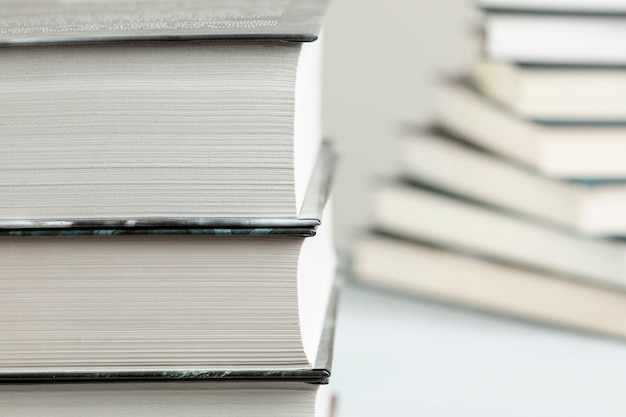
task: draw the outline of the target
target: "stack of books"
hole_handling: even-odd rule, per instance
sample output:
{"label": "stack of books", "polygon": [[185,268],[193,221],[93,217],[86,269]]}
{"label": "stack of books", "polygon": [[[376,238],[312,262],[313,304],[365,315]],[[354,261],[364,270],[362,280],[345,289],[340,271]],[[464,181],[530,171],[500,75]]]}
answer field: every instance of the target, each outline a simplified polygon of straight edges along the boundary
{"label": "stack of books", "polygon": [[317,0],[266,1],[166,0],[65,2],[37,1],[4,2],[0,7],[0,142],[0,410],[11,416],[209,415],[320,416],[329,414],[330,395],[323,387],[330,375],[335,304],[335,259],[328,199],[335,158],[332,146],[320,138],[320,31],[325,3]]}
{"label": "stack of books", "polygon": [[360,280],[431,298],[534,321],[611,336],[626,338],[626,325],[617,318],[626,314],[626,244],[620,237],[626,236],[626,109],[623,105],[626,94],[626,54],[619,40],[626,36],[626,2],[574,0],[559,1],[503,0],[481,0],[485,13],[485,30],[467,74],[462,77],[443,80],[437,87],[436,120],[434,127],[407,134],[402,143],[402,178],[379,185],[374,202],[376,232],[362,238],[356,250],[353,269]]}

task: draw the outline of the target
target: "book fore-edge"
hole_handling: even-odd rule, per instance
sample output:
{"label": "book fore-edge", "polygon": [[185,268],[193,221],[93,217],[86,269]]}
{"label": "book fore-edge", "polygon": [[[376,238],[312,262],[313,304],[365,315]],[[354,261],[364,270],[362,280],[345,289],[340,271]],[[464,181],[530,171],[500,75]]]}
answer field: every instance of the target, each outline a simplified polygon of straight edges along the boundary
{"label": "book fore-edge", "polygon": [[337,159],[337,155],[331,142],[325,141],[321,147],[299,216],[295,218],[253,218],[231,217],[181,218],[160,218],[88,219],[14,219],[0,220],[0,237],[57,236],[105,236],[129,234],[179,235],[183,234],[206,235],[265,235],[314,236],[316,229],[321,223],[323,210],[330,195]]}

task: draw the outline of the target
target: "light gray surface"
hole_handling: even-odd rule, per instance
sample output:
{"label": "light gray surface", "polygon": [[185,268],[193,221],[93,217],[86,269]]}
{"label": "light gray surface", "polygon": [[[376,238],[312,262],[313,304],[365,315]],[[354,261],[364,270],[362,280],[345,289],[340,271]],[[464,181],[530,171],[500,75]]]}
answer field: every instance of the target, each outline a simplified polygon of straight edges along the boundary
{"label": "light gray surface", "polygon": [[402,416],[520,416],[616,417],[626,415],[626,396],[624,392],[626,377],[626,343],[537,326],[380,292],[367,288],[348,285],[344,290],[340,306],[334,366],[331,381],[339,397],[338,417]]}

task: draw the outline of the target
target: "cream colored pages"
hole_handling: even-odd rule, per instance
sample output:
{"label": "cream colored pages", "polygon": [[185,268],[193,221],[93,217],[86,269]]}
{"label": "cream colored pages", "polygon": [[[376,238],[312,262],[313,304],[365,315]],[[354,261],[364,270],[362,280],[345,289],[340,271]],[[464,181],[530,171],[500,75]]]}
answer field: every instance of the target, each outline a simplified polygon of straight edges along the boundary
{"label": "cream colored pages", "polygon": [[0,239],[0,335],[0,372],[14,373],[60,371],[129,371],[158,370],[303,368],[311,366],[302,348],[297,295],[297,271],[299,251],[304,238],[272,237],[143,236],[113,236],[115,237],[19,238]]}

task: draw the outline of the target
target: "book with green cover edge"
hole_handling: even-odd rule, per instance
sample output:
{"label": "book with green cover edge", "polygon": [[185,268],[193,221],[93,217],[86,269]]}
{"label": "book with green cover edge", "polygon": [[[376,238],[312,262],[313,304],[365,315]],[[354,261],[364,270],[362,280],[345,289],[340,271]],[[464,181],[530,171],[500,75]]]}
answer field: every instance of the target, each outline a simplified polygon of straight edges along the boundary
{"label": "book with green cover edge", "polygon": [[314,236],[316,228],[322,223],[322,212],[330,193],[337,157],[332,143],[328,141],[322,145],[299,217],[295,218],[210,218],[148,218],[126,219],[70,219],[6,220],[0,221],[0,237],[57,236],[105,236],[129,234],[161,234],[165,235],[178,234],[211,235],[269,235]]}
{"label": "book with green cover edge", "polygon": [[335,279],[326,313],[326,319],[319,346],[315,364],[312,368],[280,369],[188,369],[155,371],[87,372],[0,372],[0,387],[4,384],[27,383],[70,383],[75,382],[86,383],[117,382],[128,382],[207,381],[288,381],[315,384],[328,384],[332,368],[335,328],[338,301],[343,280],[342,276],[338,274]]}

